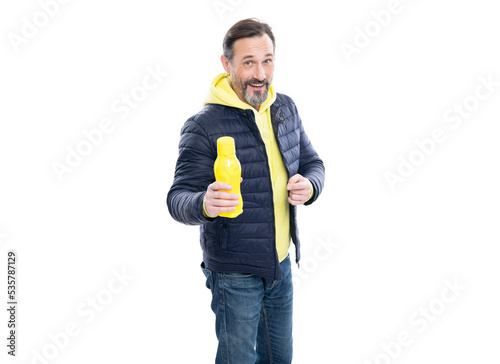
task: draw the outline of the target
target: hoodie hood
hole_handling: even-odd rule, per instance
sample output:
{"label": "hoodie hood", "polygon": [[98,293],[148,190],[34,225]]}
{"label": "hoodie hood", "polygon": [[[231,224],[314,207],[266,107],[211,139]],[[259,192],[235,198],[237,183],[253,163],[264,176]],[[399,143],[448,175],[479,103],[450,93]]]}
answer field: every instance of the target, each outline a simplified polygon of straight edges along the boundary
{"label": "hoodie hood", "polygon": [[[222,73],[215,77],[211,84],[209,92],[205,99],[204,104],[217,104],[244,109],[253,109],[253,107],[245,102],[241,101],[231,86],[231,76],[227,73]],[[259,113],[263,112],[272,105],[276,98],[276,93],[275,95],[273,84],[270,84],[268,96],[265,102],[259,107]]]}

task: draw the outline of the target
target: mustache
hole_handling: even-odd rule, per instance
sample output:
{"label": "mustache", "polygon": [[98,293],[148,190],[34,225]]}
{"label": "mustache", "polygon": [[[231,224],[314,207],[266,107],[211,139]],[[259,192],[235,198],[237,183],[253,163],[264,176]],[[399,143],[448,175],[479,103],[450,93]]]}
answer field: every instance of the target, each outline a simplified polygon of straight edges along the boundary
{"label": "mustache", "polygon": [[269,86],[269,82],[268,79],[261,80],[253,79],[251,80],[245,81],[245,86],[246,86],[250,84],[261,84],[261,83],[267,86]]}

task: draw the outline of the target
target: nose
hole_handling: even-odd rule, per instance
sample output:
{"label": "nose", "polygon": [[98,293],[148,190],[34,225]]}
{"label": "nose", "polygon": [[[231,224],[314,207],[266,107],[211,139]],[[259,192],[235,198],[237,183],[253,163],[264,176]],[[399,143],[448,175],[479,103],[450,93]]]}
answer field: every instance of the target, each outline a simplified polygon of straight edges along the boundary
{"label": "nose", "polygon": [[256,67],[254,74],[254,77],[256,80],[263,81],[266,77],[264,70],[261,64],[258,64]]}

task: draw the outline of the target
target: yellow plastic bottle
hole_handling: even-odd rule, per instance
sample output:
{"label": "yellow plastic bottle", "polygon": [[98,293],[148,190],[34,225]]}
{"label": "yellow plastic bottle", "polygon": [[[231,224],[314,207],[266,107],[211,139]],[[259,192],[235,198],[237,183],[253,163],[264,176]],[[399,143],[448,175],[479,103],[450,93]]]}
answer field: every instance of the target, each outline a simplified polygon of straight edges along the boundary
{"label": "yellow plastic bottle", "polygon": [[216,181],[228,183],[232,186],[232,190],[224,190],[222,191],[238,194],[239,196],[239,203],[236,207],[236,210],[231,212],[219,213],[218,216],[233,218],[239,216],[243,211],[243,202],[240,189],[241,173],[241,165],[235,154],[235,147],[234,138],[227,136],[218,138],[217,142],[218,156],[214,165],[214,172]]}

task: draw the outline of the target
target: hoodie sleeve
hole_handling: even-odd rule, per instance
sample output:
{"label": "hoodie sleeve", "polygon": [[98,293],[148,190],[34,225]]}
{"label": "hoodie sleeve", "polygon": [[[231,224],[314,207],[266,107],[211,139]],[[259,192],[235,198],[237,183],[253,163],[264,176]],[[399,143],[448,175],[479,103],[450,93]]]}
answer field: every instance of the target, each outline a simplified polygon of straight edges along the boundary
{"label": "hoodie sleeve", "polygon": [[213,218],[205,217],[203,210],[203,202],[208,185],[215,181],[213,166],[216,158],[216,152],[213,148],[205,131],[197,119],[194,117],[186,121],[181,131],[181,135],[179,145],[179,153],[176,165],[173,183],[167,195],[167,204],[170,214],[175,220],[188,225],[199,225],[213,220]]}

